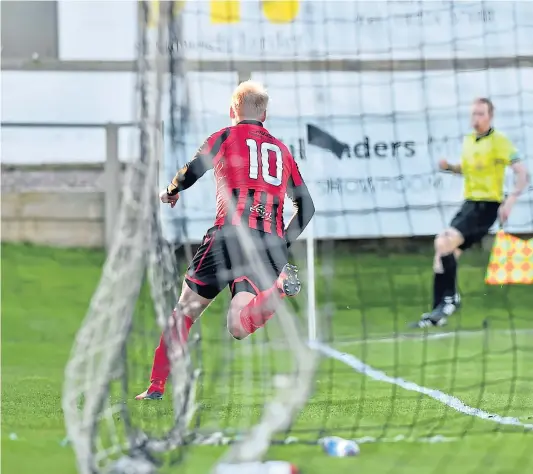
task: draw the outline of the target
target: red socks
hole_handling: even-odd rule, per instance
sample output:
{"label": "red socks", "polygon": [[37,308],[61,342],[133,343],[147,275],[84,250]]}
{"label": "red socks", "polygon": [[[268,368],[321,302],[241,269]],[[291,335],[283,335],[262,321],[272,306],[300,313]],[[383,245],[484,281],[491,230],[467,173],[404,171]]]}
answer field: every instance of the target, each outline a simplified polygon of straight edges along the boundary
{"label": "red socks", "polygon": [[[170,372],[170,364],[167,353],[167,347],[162,333],[159,344],[155,351],[151,375],[151,384],[148,390],[150,392],[156,391],[164,394],[165,384]],[[186,341],[188,337],[191,328],[193,324],[193,320],[188,316],[184,316],[183,323],[184,321],[182,336],[182,340]],[[175,310],[172,315],[175,316]]]}
{"label": "red socks", "polygon": [[[246,307],[241,310],[240,315],[240,319],[242,327],[248,334],[252,334],[258,329],[264,326],[273,316],[277,307],[283,296],[276,285],[271,288],[260,293],[251,300]],[[163,335],[161,335],[159,344],[155,351],[151,375],[151,384],[148,390],[150,392],[156,391],[164,394],[165,384],[170,372],[170,364],[167,352],[167,347]],[[193,323],[193,319],[186,315],[183,320],[184,324],[182,330],[182,340],[186,341]]]}
{"label": "red socks", "polygon": [[265,291],[261,292],[250,301],[247,306],[242,309],[240,313],[240,321],[243,328],[248,334],[252,334],[258,329],[264,326],[268,320],[270,320],[274,314],[278,304],[282,297],[276,284],[275,286]]}

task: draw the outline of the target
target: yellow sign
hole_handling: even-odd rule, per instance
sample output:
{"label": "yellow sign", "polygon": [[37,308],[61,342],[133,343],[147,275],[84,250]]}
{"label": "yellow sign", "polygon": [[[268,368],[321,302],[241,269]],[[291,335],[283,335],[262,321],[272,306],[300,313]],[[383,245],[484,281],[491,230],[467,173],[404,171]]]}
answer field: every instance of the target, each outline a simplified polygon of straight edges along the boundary
{"label": "yellow sign", "polygon": [[[262,5],[262,11],[264,16],[270,23],[277,24],[282,24],[289,23],[295,20],[298,14],[301,0],[255,0]],[[209,0],[210,14],[210,21],[214,24],[226,24],[239,23],[241,20],[241,0]],[[159,15],[159,0],[151,0],[151,8],[149,26],[154,26],[156,19]],[[186,0],[179,0],[174,2],[174,12],[177,13],[183,8]],[[201,3],[207,3],[206,0]]]}
{"label": "yellow sign", "polygon": [[492,285],[521,284],[533,284],[533,239],[527,240],[523,240],[499,230],[496,235],[486,275],[486,283]]}

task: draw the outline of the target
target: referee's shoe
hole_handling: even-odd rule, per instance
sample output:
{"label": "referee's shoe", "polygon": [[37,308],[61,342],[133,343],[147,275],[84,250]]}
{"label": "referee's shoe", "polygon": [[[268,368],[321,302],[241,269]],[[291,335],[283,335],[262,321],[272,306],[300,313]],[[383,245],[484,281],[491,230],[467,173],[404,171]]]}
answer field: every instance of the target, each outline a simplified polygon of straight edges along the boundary
{"label": "referee's shoe", "polygon": [[425,313],[422,315],[419,321],[410,324],[410,327],[415,328],[441,327],[446,325],[448,318],[456,312],[460,307],[460,297],[457,293],[453,298],[446,297],[443,302],[436,306],[431,312]]}

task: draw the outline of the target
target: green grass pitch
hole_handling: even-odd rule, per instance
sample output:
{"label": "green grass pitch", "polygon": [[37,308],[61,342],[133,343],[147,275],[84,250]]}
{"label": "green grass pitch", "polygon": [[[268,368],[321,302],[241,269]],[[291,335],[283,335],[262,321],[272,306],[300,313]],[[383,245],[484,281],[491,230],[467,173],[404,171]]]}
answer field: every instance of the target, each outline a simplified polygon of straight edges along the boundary
{"label": "green grass pitch", "polygon": [[[408,333],[404,326],[426,308],[430,292],[431,255],[390,255],[386,258],[367,254],[345,254],[335,257],[335,279],[327,284],[317,264],[319,309],[331,317],[331,347],[357,358],[386,375],[455,396],[466,404],[493,414],[514,417],[525,423],[533,423],[533,330],[533,288],[529,287],[486,287],[483,282],[487,254],[472,252],[461,261],[459,281],[464,299],[463,309],[447,328],[431,332],[429,338],[407,337],[388,339],[396,332]],[[322,433],[357,438],[367,437],[382,438],[384,442],[363,444],[359,458],[329,458],[316,446],[296,445],[272,447],[267,456],[271,459],[288,459],[299,466],[304,474],[399,473],[529,473],[533,467],[532,436],[519,427],[505,426],[461,413],[430,397],[362,374],[341,362],[323,358],[315,382],[315,393],[293,427],[295,436],[310,440]],[[76,472],[72,450],[61,444],[65,433],[60,401],[64,367],[76,333],[99,278],[104,256],[99,251],[63,250],[28,246],[2,245],[2,472],[8,474],[45,473],[64,474]],[[202,322],[202,354],[206,371],[201,402],[202,425],[238,426],[242,418],[259,416],[262,393],[241,390],[244,364],[241,354],[242,343],[223,336],[224,298],[211,307]],[[134,329],[130,347],[135,353],[130,363],[131,398],[144,389],[157,336],[146,310]],[[185,465],[170,468],[164,472],[205,473],[226,448],[204,446],[189,449]],[[168,424],[171,413],[169,400],[155,404],[130,402],[134,415],[139,423]],[[224,376],[234,384],[231,388],[215,377],[215,372],[227,370],[221,351],[223,347],[232,373]],[[288,355],[282,350],[269,357],[269,367],[282,367]],[[414,440],[425,437],[444,436],[448,442],[428,443]],[[253,336],[256,341],[275,333],[275,321],[269,329]],[[260,368],[262,359],[252,354],[254,367]],[[144,326],[150,330],[148,337],[139,337]],[[410,440],[392,442],[400,434]],[[460,329],[455,335],[436,335]],[[483,321],[488,321],[487,329],[482,330]],[[323,307],[327,300],[335,306]]]}

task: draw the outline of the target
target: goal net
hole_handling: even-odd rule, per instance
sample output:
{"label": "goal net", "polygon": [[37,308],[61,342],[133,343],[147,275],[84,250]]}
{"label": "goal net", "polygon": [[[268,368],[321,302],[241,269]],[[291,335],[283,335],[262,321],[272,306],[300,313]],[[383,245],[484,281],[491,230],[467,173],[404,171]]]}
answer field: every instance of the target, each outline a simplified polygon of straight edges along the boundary
{"label": "goal net", "polygon": [[[424,465],[424,472],[441,472],[443,464],[460,472],[499,472],[511,466],[527,471],[533,404],[532,285],[486,285],[485,276],[492,243],[490,236],[460,257],[458,286],[462,307],[442,328],[408,329],[431,305],[433,237],[447,227],[462,202],[462,178],[438,172],[438,159],[459,162],[463,137],[469,130],[470,105],[475,97],[489,97],[495,105],[495,126],[515,142],[529,170],[533,174],[533,5],[528,2],[355,2],[296,0],[267,2],[229,1],[141,2],[139,84],[143,152],[127,178],[120,230],[69,363],[64,402],[69,433],[82,472],[146,472],[168,463],[178,472],[207,472],[215,466],[281,457],[304,467],[335,468],[314,445],[330,435],[364,443],[407,443],[399,450],[391,446],[380,451],[382,464],[375,462],[376,450],[362,448],[361,467],[384,466],[392,472],[399,466]],[[282,309],[266,328],[239,342],[227,335],[225,317],[230,295],[221,294],[196,324],[186,345],[174,333],[181,320],[169,318],[180,291],[182,274],[215,215],[214,179],[209,173],[183,194],[176,208],[158,208],[156,180],[162,189],[210,134],[228,125],[229,97],[238,83],[251,78],[265,84],[271,97],[266,128],[290,147],[316,204],[317,213],[291,254],[300,269],[304,289],[293,305]],[[162,402],[140,403],[131,399],[145,387],[161,328],[166,329],[173,378]],[[531,187],[520,196],[503,231],[521,238],[521,271],[528,272],[533,224],[533,191]],[[493,458],[496,451],[508,461],[500,466]],[[508,174],[504,189],[511,191],[514,177]],[[271,452],[270,444],[291,444]],[[246,233],[241,234],[242,247],[249,247]],[[459,446],[468,446],[468,456],[459,454]],[[322,357],[314,377],[315,357]],[[226,449],[197,445],[229,445]]]}
{"label": "goal net", "polygon": [[[183,232],[178,239],[164,236],[160,222],[160,207],[158,201],[158,177],[163,159],[185,155],[189,144],[184,141],[188,130],[189,96],[182,59],[167,47],[181,28],[178,6],[173,3],[139,2],[138,80],[137,84],[140,155],[127,169],[122,197],[121,211],[114,242],[104,265],[101,280],[76,338],[66,370],[63,400],[68,439],[75,451],[79,473],[153,474],[166,466],[183,465],[184,448],[200,444],[231,445],[222,456],[216,454],[203,464],[206,472],[260,474],[269,469],[292,469],[291,464],[282,462],[266,465],[261,463],[277,433],[288,431],[294,419],[307,400],[311,390],[317,353],[308,346],[293,308],[280,308],[278,313],[284,325],[272,324],[269,332],[236,345],[229,336],[220,334],[226,322],[216,318],[210,333],[203,335],[198,324],[188,342],[183,337],[184,316],[194,308],[178,303],[181,276],[191,255],[186,218],[178,228]],[[147,381],[155,342],[162,332],[167,349],[171,379],[164,403],[147,406],[134,399],[134,392]],[[268,275],[247,232],[243,229],[238,232],[246,257],[258,271],[261,281]],[[222,296],[211,310],[222,314],[225,302]]]}

